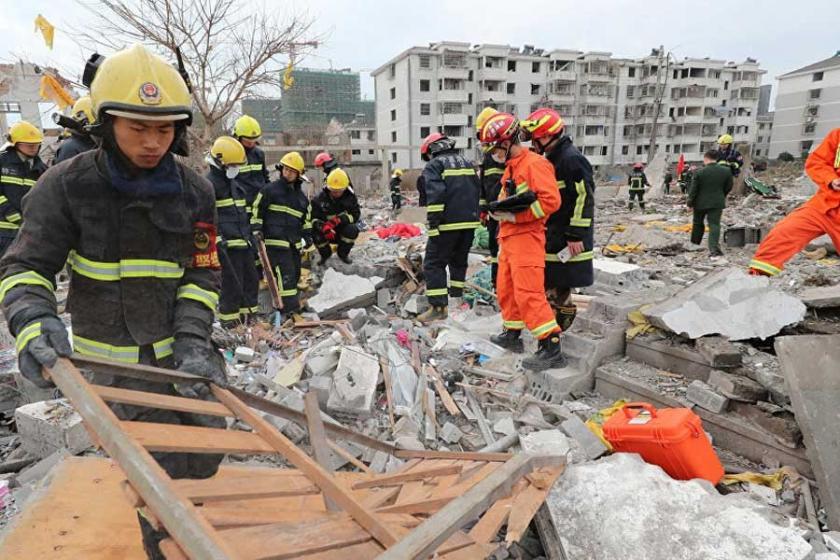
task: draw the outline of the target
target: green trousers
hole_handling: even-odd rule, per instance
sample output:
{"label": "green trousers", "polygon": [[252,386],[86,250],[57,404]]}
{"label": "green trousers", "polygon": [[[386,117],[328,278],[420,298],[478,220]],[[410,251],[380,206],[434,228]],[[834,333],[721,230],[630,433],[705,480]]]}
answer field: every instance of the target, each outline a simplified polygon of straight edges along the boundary
{"label": "green trousers", "polygon": [[707,222],[710,232],[708,242],[709,251],[716,251],[720,249],[719,241],[720,239],[722,208],[717,208],[713,209],[705,209],[701,210],[697,209],[693,209],[693,224],[691,234],[691,242],[695,244],[701,244],[705,230],[705,226],[704,221]]}

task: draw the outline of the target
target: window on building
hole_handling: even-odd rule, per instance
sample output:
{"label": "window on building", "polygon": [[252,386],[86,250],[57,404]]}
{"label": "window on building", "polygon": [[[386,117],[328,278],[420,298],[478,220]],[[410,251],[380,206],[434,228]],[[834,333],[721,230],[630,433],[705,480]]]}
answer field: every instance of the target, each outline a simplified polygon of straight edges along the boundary
{"label": "window on building", "polygon": [[357,130],[351,130],[350,133],[350,138],[353,139],[361,139],[361,131]]}
{"label": "window on building", "polygon": [[817,116],[819,112],[819,105],[813,105],[811,106],[807,106],[806,109],[806,116]]}
{"label": "window on building", "polygon": [[762,136],[758,136],[757,139],[757,143],[762,143],[764,139],[764,137]]}
{"label": "window on building", "polygon": [[396,68],[396,64],[391,63],[389,70],[389,76],[391,79],[395,78]]}
{"label": "window on building", "polygon": [[636,155],[642,155],[643,152],[641,151],[643,150],[642,146],[637,146],[636,151]]}
{"label": "window on building", "polygon": [[474,78],[473,71],[469,69],[468,74],[467,81],[472,82]]}
{"label": "window on building", "polygon": [[744,134],[748,134],[749,132],[749,126],[744,126],[743,128],[743,132]]}
{"label": "window on building", "polygon": [[397,156],[396,152],[391,152],[391,159],[392,163],[396,163],[397,161]]}
{"label": "window on building", "polygon": [[629,67],[628,68],[628,77],[635,77],[636,71],[636,67],[632,66],[631,66]]}
{"label": "window on building", "polygon": [[428,54],[423,54],[419,55],[419,64],[420,68],[430,68],[431,66],[431,56]]}
{"label": "window on building", "polygon": [[603,156],[607,156],[608,154],[608,147],[606,146],[602,146],[600,151],[600,155]]}
{"label": "window on building", "polygon": [[540,93],[540,85],[538,84],[531,84],[531,89],[530,87],[531,95],[539,95]]}
{"label": "window on building", "polygon": [[473,102],[473,95],[472,93],[468,93],[468,99],[467,103],[470,104],[474,103]]}
{"label": "window on building", "polygon": [[623,145],[622,148],[622,155],[629,155],[629,146],[627,145]]}
{"label": "window on building", "polygon": [[728,81],[724,81],[724,90],[728,90],[729,86],[729,81],[727,80]]}
{"label": "window on building", "polygon": [[446,102],[442,104],[442,114],[459,114],[463,112],[463,106],[461,103],[453,102]]}
{"label": "window on building", "polygon": [[361,155],[361,150],[357,149],[353,149],[352,151],[351,149],[351,154],[355,156],[357,156]]}
{"label": "window on building", "polygon": [[761,156],[761,154],[762,150],[758,149],[755,151],[756,155],[757,156]]}
{"label": "window on building", "polygon": [[514,60],[508,60],[507,63],[507,71],[514,72],[516,71],[516,61]]}
{"label": "window on building", "polygon": [[429,103],[421,103],[420,106],[420,115],[423,116],[429,116],[431,113],[431,104]]}
{"label": "window on building", "polygon": [[507,94],[515,94],[515,88],[516,84],[512,82],[508,82],[506,85],[506,90]]}
{"label": "window on building", "polygon": [[20,104],[16,102],[0,102],[0,113],[20,113],[21,111]]}
{"label": "window on building", "polygon": [[539,73],[541,68],[541,63],[537,61],[533,61],[535,62],[532,62],[532,73]]}
{"label": "window on building", "polygon": [[809,99],[819,99],[821,96],[821,89],[813,89],[809,91]]}
{"label": "window on building", "polygon": [[807,134],[812,134],[815,132],[816,128],[816,124],[817,123],[814,122],[810,123],[806,123],[804,126],[804,133]]}
{"label": "window on building", "polygon": [[810,152],[811,149],[813,145],[813,141],[811,140],[807,140],[805,141],[801,141],[800,144],[800,151],[803,152]]}
{"label": "window on building", "polygon": [[710,70],[709,73],[709,77],[713,79],[719,79],[721,75],[721,74],[720,70]]}
{"label": "window on building", "polygon": [[397,88],[394,87],[390,88],[390,99],[392,99],[392,100],[396,98],[396,89]]}
{"label": "window on building", "polygon": [[824,72],[820,71],[821,72],[814,72],[812,76],[812,80],[813,82],[822,81],[824,76]]}
{"label": "window on building", "polygon": [[397,113],[396,109],[394,109],[390,111],[390,120],[392,121],[396,121],[397,117]]}
{"label": "window on building", "polygon": [[430,127],[428,126],[422,126],[424,127],[420,127],[420,138],[423,139],[427,137],[431,133],[430,131]]}
{"label": "window on building", "polygon": [[727,133],[731,135],[731,134],[735,134],[735,126],[728,126],[727,129]]}
{"label": "window on building", "polygon": [[430,90],[430,80],[426,79],[421,79],[419,83],[419,88],[421,92],[429,92]]}
{"label": "window on building", "polygon": [[584,155],[591,156],[595,155],[595,146],[585,146],[584,149]]}
{"label": "window on building", "polygon": [[397,141],[397,133],[396,131],[392,131],[391,134],[391,141],[392,143],[396,143]]}
{"label": "window on building", "polygon": [[630,99],[634,97],[635,95],[635,86],[629,85],[627,86],[626,87],[626,98]]}
{"label": "window on building", "polygon": [[369,130],[367,133],[367,140],[371,141],[375,141],[375,131],[373,130]]}

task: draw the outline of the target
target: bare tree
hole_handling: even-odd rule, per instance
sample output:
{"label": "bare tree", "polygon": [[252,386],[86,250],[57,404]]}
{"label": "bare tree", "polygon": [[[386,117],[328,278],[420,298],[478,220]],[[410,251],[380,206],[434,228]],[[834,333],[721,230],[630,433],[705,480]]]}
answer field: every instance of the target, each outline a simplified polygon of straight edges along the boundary
{"label": "bare tree", "polygon": [[244,96],[257,94],[270,88],[279,88],[283,82],[283,67],[299,60],[319,44],[317,38],[311,36],[312,19],[306,14],[278,14],[276,10],[245,13],[242,2],[233,0],[79,0],[90,14],[84,29],[77,32],[78,40],[92,47],[117,50],[133,42],[150,44],[172,56],[180,49],[184,65],[192,81],[196,123],[191,129],[192,141],[206,147],[209,140],[223,131],[226,118]]}

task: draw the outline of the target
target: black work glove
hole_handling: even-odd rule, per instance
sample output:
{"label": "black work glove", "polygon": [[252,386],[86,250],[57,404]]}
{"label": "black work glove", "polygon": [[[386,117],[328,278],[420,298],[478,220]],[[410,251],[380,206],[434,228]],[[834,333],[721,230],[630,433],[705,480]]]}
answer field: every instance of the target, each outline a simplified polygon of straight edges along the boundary
{"label": "black work glove", "polygon": [[17,335],[17,347],[20,373],[40,388],[51,388],[54,384],[42,375],[42,366],[53,367],[59,357],[69,357],[72,353],[72,348],[68,339],[66,327],[58,317],[46,315],[33,320],[20,329]]}
{"label": "black work glove", "polygon": [[[176,368],[180,371],[203,377],[221,387],[227,387],[227,377],[224,359],[211,342],[195,336],[183,335],[176,339],[173,345],[173,356]],[[181,395],[191,398],[205,399],[211,394],[210,387],[205,383],[198,382],[190,384],[177,384],[176,389]]]}

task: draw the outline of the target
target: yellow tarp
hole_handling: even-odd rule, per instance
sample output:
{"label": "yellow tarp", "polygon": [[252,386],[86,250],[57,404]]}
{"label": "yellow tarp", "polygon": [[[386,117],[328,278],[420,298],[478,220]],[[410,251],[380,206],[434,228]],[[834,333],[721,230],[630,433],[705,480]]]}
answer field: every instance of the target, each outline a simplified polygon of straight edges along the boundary
{"label": "yellow tarp", "polygon": [[55,27],[51,24],[42,15],[38,14],[34,21],[35,27],[35,31],[40,31],[42,34],[46,44],[50,50],[53,48],[53,43]]}
{"label": "yellow tarp", "polygon": [[767,474],[751,472],[747,472],[735,474],[725,475],[722,481],[723,484],[728,485],[744,482],[758,484],[767,486],[777,491],[783,488],[783,481],[785,477],[797,478],[796,473],[788,467],[783,467],[773,473]]}
{"label": "yellow tarp", "polygon": [[602,409],[587,420],[586,423],[587,427],[599,438],[611,452],[613,449],[612,445],[607,441],[603,434],[603,425],[610,417],[620,411],[627,401],[622,399],[617,401],[616,401],[609,407]]}
{"label": "yellow tarp", "polygon": [[632,339],[641,334],[645,334],[656,329],[652,324],[650,324],[642,312],[643,308],[648,306],[644,306],[641,308],[628,313],[628,320],[633,324],[626,331],[626,339]]}
{"label": "yellow tarp", "polygon": [[41,78],[39,94],[41,98],[53,101],[61,110],[73,105],[74,101],[72,96],[60,83],[55,77],[49,75],[45,75]]}

